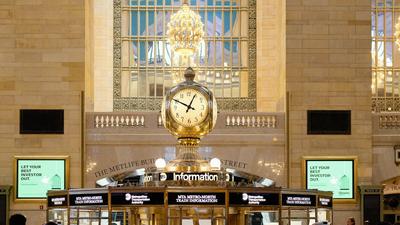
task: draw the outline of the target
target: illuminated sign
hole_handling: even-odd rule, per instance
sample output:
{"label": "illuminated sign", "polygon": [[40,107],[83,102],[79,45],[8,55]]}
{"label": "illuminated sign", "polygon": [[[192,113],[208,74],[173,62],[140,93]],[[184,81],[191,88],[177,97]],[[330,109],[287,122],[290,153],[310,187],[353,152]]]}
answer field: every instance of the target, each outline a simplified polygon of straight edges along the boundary
{"label": "illuminated sign", "polygon": [[333,198],[338,199],[353,199],[355,195],[354,194],[354,186],[355,188],[354,179],[354,159],[348,160],[305,160],[306,178],[306,189],[316,189],[324,191],[329,191],[333,192]]}
{"label": "illuminated sign", "polygon": [[[159,174],[157,178],[153,175],[148,175],[144,176],[144,182],[159,181],[171,181],[169,180],[178,181],[189,181],[187,182],[196,181],[217,181],[221,180],[221,174],[217,173],[203,172],[205,173],[186,173],[182,172],[178,173],[172,172],[168,172],[166,173],[164,172]],[[223,180],[228,181],[233,181],[233,177],[232,175],[232,179],[230,174],[225,174],[225,176],[222,176]]]}
{"label": "illuminated sign", "polygon": [[314,195],[293,194],[282,194],[282,205],[287,206],[315,206],[316,204],[316,196]]}
{"label": "illuminated sign", "polygon": [[70,194],[69,198],[69,202],[70,206],[78,206],[97,205],[107,205],[108,203],[108,194],[106,193],[92,193],[94,194],[89,193],[87,194]]}
{"label": "illuminated sign", "polygon": [[111,193],[111,204],[114,205],[163,205],[164,203],[164,192],[155,192],[137,193],[127,192],[125,193]]}
{"label": "illuminated sign", "polygon": [[59,190],[66,189],[66,174],[67,164],[66,159],[34,159],[16,158],[16,175],[15,179],[16,191],[16,199],[46,199],[47,191],[52,190]]}
{"label": "illuminated sign", "polygon": [[168,195],[168,204],[171,205],[225,205],[225,193],[220,192],[212,193],[201,193],[173,192],[169,192]]}
{"label": "illuminated sign", "polygon": [[279,205],[279,193],[258,193],[238,192],[232,192],[230,193],[229,194],[229,204],[232,205],[249,205],[256,206],[275,205]]}
{"label": "illuminated sign", "polygon": [[67,206],[68,204],[67,199],[67,195],[62,195],[58,196],[49,196],[47,199],[48,208],[49,207],[58,207]]}
{"label": "illuminated sign", "polygon": [[321,207],[332,207],[332,197],[326,196],[319,196],[318,199],[318,206]]}

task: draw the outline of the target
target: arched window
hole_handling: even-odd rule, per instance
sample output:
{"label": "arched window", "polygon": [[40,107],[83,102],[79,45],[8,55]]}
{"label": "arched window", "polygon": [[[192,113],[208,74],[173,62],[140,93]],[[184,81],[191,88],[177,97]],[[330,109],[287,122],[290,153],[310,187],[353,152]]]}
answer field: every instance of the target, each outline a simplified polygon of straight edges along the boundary
{"label": "arched window", "polygon": [[166,38],[167,24],[171,15],[177,11],[182,5],[182,0],[114,0],[114,110],[158,110],[163,94],[181,80],[184,69],[189,65],[195,69],[197,81],[209,87],[217,97],[219,106],[223,110],[243,110],[247,111],[256,109],[255,95],[256,91],[256,65],[255,0],[188,0],[190,7],[200,15],[205,28],[205,38],[196,55],[190,60],[182,58],[172,52]]}

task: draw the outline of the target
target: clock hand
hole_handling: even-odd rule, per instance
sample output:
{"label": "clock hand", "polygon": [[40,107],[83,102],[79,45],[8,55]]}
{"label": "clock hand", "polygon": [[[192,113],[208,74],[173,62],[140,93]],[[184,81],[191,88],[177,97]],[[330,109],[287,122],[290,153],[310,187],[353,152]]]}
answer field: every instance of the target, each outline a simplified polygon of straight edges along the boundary
{"label": "clock hand", "polygon": [[187,106],[186,114],[188,112],[190,108],[194,109],[193,110],[195,109],[191,107],[191,106],[193,101],[196,96],[196,94],[195,94],[190,102],[188,108]]}
{"label": "clock hand", "polygon": [[185,106],[194,110],[196,110],[194,108],[178,100],[174,99],[173,100]]}

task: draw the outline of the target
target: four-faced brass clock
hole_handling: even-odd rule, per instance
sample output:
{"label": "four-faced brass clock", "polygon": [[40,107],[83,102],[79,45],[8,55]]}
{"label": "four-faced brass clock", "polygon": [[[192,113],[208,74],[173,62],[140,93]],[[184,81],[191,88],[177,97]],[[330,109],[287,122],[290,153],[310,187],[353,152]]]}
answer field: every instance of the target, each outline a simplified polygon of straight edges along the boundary
{"label": "four-faced brass clock", "polygon": [[192,68],[188,68],[185,72],[185,81],[172,88],[169,92],[166,93],[162,106],[161,112],[164,125],[172,134],[178,137],[178,139],[199,139],[212,130],[215,124],[217,116],[217,105],[213,93],[206,87],[194,81],[194,72]]}

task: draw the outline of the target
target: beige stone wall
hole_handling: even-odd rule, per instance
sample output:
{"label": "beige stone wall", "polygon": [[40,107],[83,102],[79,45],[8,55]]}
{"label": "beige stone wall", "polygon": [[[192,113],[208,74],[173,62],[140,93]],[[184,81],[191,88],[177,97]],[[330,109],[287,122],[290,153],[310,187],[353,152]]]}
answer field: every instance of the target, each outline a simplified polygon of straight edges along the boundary
{"label": "beige stone wall", "polygon": [[88,0],[86,3],[86,35],[87,33],[86,42],[87,71],[86,78],[86,101],[89,103],[86,111],[107,112],[111,112],[113,109],[113,1],[107,0]]}
{"label": "beige stone wall", "polygon": [[[84,86],[84,1],[78,0],[64,0],[60,1],[44,0],[1,0],[0,5],[0,134],[0,185],[13,185],[13,156],[18,155],[71,155],[71,187],[80,187],[80,133],[81,129],[80,118],[80,96]],[[21,108],[36,108],[40,109],[55,108],[65,109],[65,135],[19,135],[19,112]],[[45,210],[40,210],[40,205],[46,205],[45,202],[28,204],[20,203],[12,203],[11,213],[19,212],[28,216],[28,225],[37,225],[45,222]]]}
{"label": "beige stone wall", "polygon": [[[301,187],[301,172],[301,156],[330,155],[334,156],[351,155],[358,156],[359,184],[371,184],[372,168],[371,111],[370,38],[370,0],[286,0],[287,23],[286,30],[287,40],[286,69],[287,89],[290,93],[290,118],[289,123],[290,129],[291,187]],[[307,135],[306,114],[307,109],[352,109],[352,135]],[[345,223],[345,217],[351,215],[356,217],[358,225],[359,215],[359,205],[335,205],[335,223]]]}
{"label": "beige stone wall", "polygon": [[279,0],[271,0],[269,1],[257,1],[257,111],[262,112],[283,112],[285,109],[285,94],[286,90],[285,71],[285,43],[285,27],[286,23],[285,16],[285,1]]}

